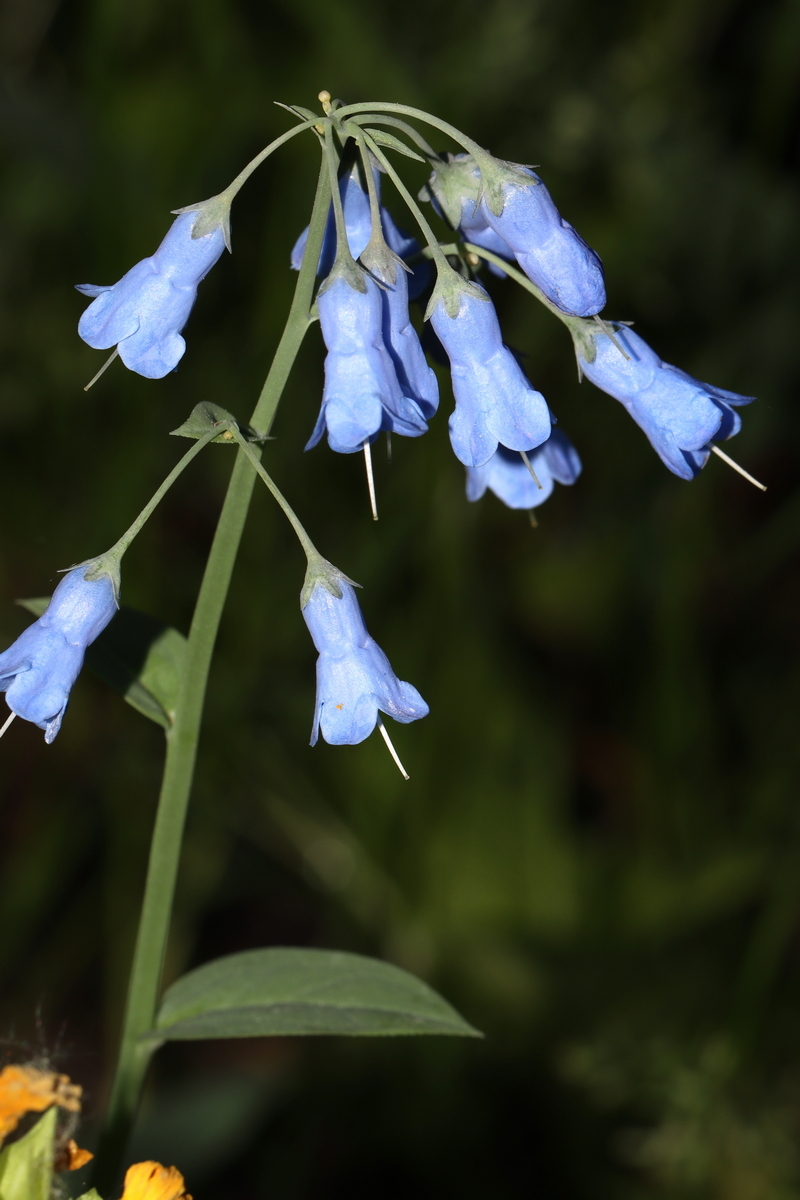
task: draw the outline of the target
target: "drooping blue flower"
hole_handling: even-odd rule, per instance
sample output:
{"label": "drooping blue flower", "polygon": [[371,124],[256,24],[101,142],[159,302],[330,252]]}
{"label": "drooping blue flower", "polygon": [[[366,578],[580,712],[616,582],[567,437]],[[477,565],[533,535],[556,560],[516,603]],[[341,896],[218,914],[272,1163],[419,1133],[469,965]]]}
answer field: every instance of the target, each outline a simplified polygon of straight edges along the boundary
{"label": "drooping blue flower", "polygon": [[478,467],[467,467],[466,495],[469,501],[478,501],[488,488],[511,509],[531,509],[543,503],[552,493],[555,481],[569,486],[576,481],[583,467],[572,442],[558,429],[554,428],[548,440],[531,452],[529,460],[541,486],[537,485],[520,454],[501,445],[487,463]]}
{"label": "drooping blue flower", "polygon": [[114,584],[107,574],[94,581],[85,579],[86,567],[79,567],[67,573],[58,585],[45,612],[17,638],[10,648],[0,655],[0,690],[4,690],[9,708],[19,716],[32,722],[45,731],[45,741],[50,745],[59,731],[71,689],[81,669],[86,649],[109,623],[117,610]]}
{"label": "drooping blue flower", "polygon": [[470,290],[461,290],[456,316],[450,317],[444,299],[436,300],[430,317],[433,328],[449,357],[456,407],[448,422],[454,453],[468,467],[482,466],[491,458],[500,444],[517,451],[529,451],[549,438],[551,427],[549,409],[542,395],[532,387],[510,350],[503,343],[496,312],[485,290],[476,284],[470,284]]}
{"label": "drooping blue flower", "polygon": [[[569,223],[561,217],[546,186],[530,168],[509,164],[510,171],[500,187],[501,209],[495,214],[492,196],[484,193],[479,207],[487,224],[510,248],[521,268],[557,308],[570,315],[589,316],[601,311],[607,301],[601,260]],[[526,175],[531,183],[523,182]]]}
{"label": "drooping blue flower", "polygon": [[310,449],[318,443],[327,429],[329,447],[338,452],[351,454],[373,439],[381,429],[416,438],[427,431],[427,424],[420,407],[412,397],[404,395],[393,360],[383,340],[383,303],[380,287],[370,276],[361,272],[364,291],[357,290],[342,274],[319,292],[317,302],[321,328],[327,351],[322,403],[317,423],[305,449]]}
{"label": "drooping blue flower", "polygon": [[666,466],[679,477],[689,480],[696,476],[708,460],[710,443],[725,440],[739,432],[742,420],[732,407],[750,403],[754,397],[741,395],[700,382],[678,368],[664,362],[638,334],[623,326],[615,330],[615,337],[629,356],[627,360],[606,333],[592,334],[596,357],[589,363],[578,345],[580,367],[590,381],[621,402],[646,435]]}
{"label": "drooping blue flower", "polygon": [[436,413],[439,401],[438,381],[435,374],[428,364],[419,337],[410,320],[408,290],[408,277],[402,266],[383,249],[373,255],[367,250],[362,260],[372,276],[381,286],[383,342],[392,360],[403,395],[415,402],[424,418],[428,420]]}
{"label": "drooping blue flower", "polygon": [[317,743],[319,731],[329,744],[359,744],[374,730],[380,711],[405,724],[428,715],[429,707],[411,684],[398,679],[387,657],[368,632],[352,584],[340,577],[341,598],[336,598],[321,582],[315,585],[302,611],[319,656],[317,664],[317,693],[311,740],[311,746]]}
{"label": "drooping blue flower", "polygon": [[[480,203],[481,193],[481,173],[473,157],[467,153],[447,154],[435,168],[427,184],[420,193],[420,198],[430,201],[438,215],[460,234],[465,241],[475,244],[505,259],[512,260],[514,256],[507,243],[488,225]],[[489,270],[498,277],[505,278],[507,273],[494,263],[488,263]]]}
{"label": "drooping blue flower", "polygon": [[196,210],[177,217],[155,254],[135,265],[114,286],[78,285],[76,290],[95,298],[79,320],[78,333],[94,349],[108,349],[116,345],[123,363],[130,369],[148,378],[162,378],[176,367],[185,351],[185,341],[180,334],[195,302],[198,285],[221,255],[225,245],[225,232],[221,225],[202,237],[192,238],[192,229],[199,215]]}

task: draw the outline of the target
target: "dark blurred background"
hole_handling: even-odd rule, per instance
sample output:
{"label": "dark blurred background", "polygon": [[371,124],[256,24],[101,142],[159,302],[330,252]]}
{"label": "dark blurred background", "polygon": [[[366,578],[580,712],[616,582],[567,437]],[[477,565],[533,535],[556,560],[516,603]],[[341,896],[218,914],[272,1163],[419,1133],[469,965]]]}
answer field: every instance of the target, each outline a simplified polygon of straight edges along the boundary
{"label": "dark blurred background", "polygon": [[[179,1165],[196,1200],[454,1196],[592,1200],[800,1198],[800,815],[797,811],[800,698],[798,368],[800,5],[797,0],[620,0],[469,0],[396,5],[322,0],[1,0],[0,428],[3,480],[0,630],[7,645],[27,622],[14,598],[48,593],[59,569],[106,548],[127,525],[186,446],[166,436],[204,398],[248,417],[281,330],[294,281],[287,255],[309,211],[318,164],[314,138],[297,138],[256,175],[234,205],[234,248],[202,285],[178,373],[154,383],[114,365],[88,394],[81,389],[103,360],[77,338],[78,282],[111,283],[160,242],[172,209],[215,193],[290,120],[272,101],[314,105],[320,87],[351,101],[379,98],[428,107],[508,159],[537,163],[559,206],[605,260],[611,317],[630,319],[666,360],[724,388],[758,395],[730,451],[770,487],[763,496],[715,459],[691,485],[672,477],[618,403],[577,379],[568,334],[520,290],[491,281],[506,333],[582,454],[584,475],[541,507],[538,530],[490,496],[471,506],[445,431],[450,388],[429,436],[376,456],[381,522],[371,522],[360,460],[320,448],[301,454],[319,406],[322,358],[318,329],[311,330],[280,410],[267,460],[323,552],[360,583],[370,630],[432,706],[428,720],[391,731],[413,779],[403,784],[377,736],[357,748],[309,747],[315,656],[296,604],[305,564],[265,489],[257,491],[215,659],[167,968],[168,978],[221,953],[270,944],[332,946],[385,957],[426,978],[488,1035],[482,1044],[442,1040],[222,1042],[166,1048],[157,1060],[133,1152]],[[88,1138],[109,1082],[163,756],[163,734],[85,671],[56,744],[18,721],[0,746],[0,1030],[7,1059],[47,1054],[87,1088]],[[185,475],[125,559],[124,600],[185,631],[233,457],[213,447]],[[399,160],[415,191],[426,171]],[[388,206],[409,226],[388,184]]]}

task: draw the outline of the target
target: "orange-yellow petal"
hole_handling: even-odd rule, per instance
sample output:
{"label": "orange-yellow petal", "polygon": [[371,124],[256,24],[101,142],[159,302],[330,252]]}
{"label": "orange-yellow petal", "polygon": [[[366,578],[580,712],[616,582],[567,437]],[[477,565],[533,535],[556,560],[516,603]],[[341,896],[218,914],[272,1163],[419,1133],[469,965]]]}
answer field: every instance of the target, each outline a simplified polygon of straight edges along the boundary
{"label": "orange-yellow petal", "polygon": [[184,1178],[175,1166],[166,1168],[156,1162],[148,1161],[132,1165],[126,1173],[124,1191],[121,1200],[193,1200],[185,1190]]}
{"label": "orange-yellow petal", "polygon": [[8,1065],[0,1073],[0,1141],[15,1129],[21,1117],[28,1112],[43,1112],[54,1104],[73,1112],[80,1111],[80,1099],[82,1091],[80,1086],[71,1084],[68,1076],[42,1070],[29,1065]]}
{"label": "orange-yellow petal", "polygon": [[54,1166],[54,1171],[58,1173],[64,1171],[72,1171],[77,1170],[93,1159],[94,1155],[90,1152],[78,1146],[74,1139],[69,1139],[66,1144],[57,1149]]}

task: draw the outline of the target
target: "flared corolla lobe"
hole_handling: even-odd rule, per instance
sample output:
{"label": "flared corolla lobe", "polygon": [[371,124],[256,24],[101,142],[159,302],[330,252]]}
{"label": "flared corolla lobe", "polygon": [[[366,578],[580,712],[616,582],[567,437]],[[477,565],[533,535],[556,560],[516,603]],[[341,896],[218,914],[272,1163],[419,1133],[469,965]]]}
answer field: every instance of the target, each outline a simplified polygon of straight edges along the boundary
{"label": "flared corolla lobe", "polygon": [[322,404],[317,422],[306,449],[315,446],[327,430],[329,447],[338,452],[353,453],[383,430],[414,437],[426,432],[427,424],[420,407],[413,398],[404,395],[393,360],[384,342],[382,296],[378,283],[362,272],[363,291],[357,290],[344,275],[336,278],[319,293],[317,301],[321,328],[327,350]]}
{"label": "flared corolla lobe", "polygon": [[[511,164],[512,177],[499,184],[499,202],[494,204],[491,195],[483,194],[480,205],[481,212],[488,226],[510,248],[523,271],[556,307],[569,315],[590,316],[601,311],[607,301],[601,260],[569,223],[561,217],[547,188],[531,169]],[[527,176],[531,183],[523,182]]]}
{"label": "flared corolla lobe", "polygon": [[321,583],[316,584],[302,612],[319,655],[317,666],[317,691],[311,745],[316,744],[319,732],[329,744],[358,744],[374,730],[380,711],[405,724],[428,715],[429,707],[411,684],[398,679],[387,657],[367,631],[353,587],[348,581],[338,578],[342,598],[337,598]]}
{"label": "flared corolla lobe", "polygon": [[466,495],[469,501],[478,501],[488,489],[511,509],[529,509],[539,506],[552,494],[555,481],[569,486],[576,481],[583,467],[572,442],[558,429],[553,429],[549,438],[528,456],[541,487],[537,485],[520,454],[501,445],[489,461],[480,467],[467,467]]}
{"label": "flared corolla lobe", "polygon": [[9,708],[19,716],[32,722],[45,731],[45,741],[51,744],[59,731],[71,688],[80,672],[86,649],[110,622],[117,609],[114,583],[107,574],[93,581],[85,579],[86,567],[79,567],[66,574],[57,587],[45,612],[19,636],[10,648],[0,655],[0,690],[4,690]]}
{"label": "flared corolla lobe", "polygon": [[496,312],[486,292],[479,285],[471,284],[470,291],[461,292],[456,316],[451,317],[442,297],[434,303],[430,319],[435,332],[449,356],[456,408],[449,421],[450,438],[455,454],[466,467],[478,467],[488,462],[500,444],[517,451],[529,451],[544,442],[550,435],[551,427],[549,410],[543,396],[532,387],[510,350],[503,343]]}
{"label": "flared corolla lobe", "polygon": [[597,386],[621,402],[646,435],[666,466],[679,477],[689,480],[696,476],[708,460],[710,444],[734,436],[741,428],[741,419],[732,407],[751,403],[753,397],[738,394],[700,382],[678,368],[663,362],[647,343],[629,328],[617,328],[614,335],[629,357],[625,358],[605,333],[592,334],[596,354],[590,363],[578,347],[579,364],[586,377]]}
{"label": "flared corolla lobe", "polygon": [[198,285],[221,255],[225,245],[225,234],[221,225],[202,237],[192,238],[192,230],[199,213],[194,211],[179,215],[154,255],[138,263],[113,286],[79,285],[77,290],[95,299],[81,317],[78,327],[80,337],[95,349],[108,349],[117,345],[122,362],[132,370],[148,378],[162,378],[176,367],[185,351],[185,341],[180,334],[195,302]]}

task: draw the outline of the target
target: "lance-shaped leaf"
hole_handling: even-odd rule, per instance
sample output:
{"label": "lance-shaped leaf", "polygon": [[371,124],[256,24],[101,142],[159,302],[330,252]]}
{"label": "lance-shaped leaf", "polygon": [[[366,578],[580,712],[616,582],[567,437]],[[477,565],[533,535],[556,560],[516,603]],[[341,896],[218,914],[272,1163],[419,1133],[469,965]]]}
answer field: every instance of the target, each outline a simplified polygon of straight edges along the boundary
{"label": "lance-shaped leaf", "polygon": [[447,1002],[423,982],[392,964],[345,952],[281,947],[255,950],[223,957],[197,968],[173,984],[163,998],[150,1040],[187,1040],[236,1037],[337,1034],[355,1036],[379,1036],[433,1034],[481,1037]]}

